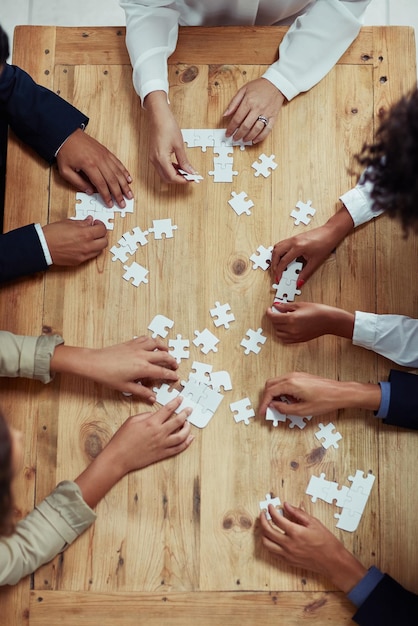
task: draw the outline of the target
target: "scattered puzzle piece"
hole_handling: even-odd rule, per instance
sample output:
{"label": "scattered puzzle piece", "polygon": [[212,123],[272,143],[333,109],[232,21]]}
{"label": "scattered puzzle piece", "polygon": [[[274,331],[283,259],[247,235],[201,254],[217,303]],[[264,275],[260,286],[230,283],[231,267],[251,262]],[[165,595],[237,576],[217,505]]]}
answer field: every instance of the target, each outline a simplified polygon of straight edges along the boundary
{"label": "scattered puzzle piece", "polygon": [[166,219],[153,220],[153,226],[149,228],[149,232],[153,232],[155,239],[162,239],[164,234],[166,238],[173,238],[173,231],[177,229],[177,225],[172,225],[171,217]]}
{"label": "scattered puzzle piece", "polygon": [[174,321],[163,315],[157,314],[153,319],[148,326],[148,329],[152,331],[152,337],[155,338],[158,336],[164,338],[167,336],[168,332],[167,328],[171,329],[174,325]]}
{"label": "scattered puzzle piece", "polygon": [[232,390],[232,385],[230,376],[229,372],[225,371],[218,371],[210,374],[210,384],[215,391],[220,391],[220,388],[223,387],[224,391]]}
{"label": "scattered puzzle piece", "polygon": [[149,272],[148,270],[136,262],[134,261],[129,266],[124,264],[123,268],[127,271],[122,276],[122,278],[129,282],[131,278],[132,280],[131,284],[136,287],[138,287],[140,283],[148,283],[148,279],[146,277]]}
{"label": "scattered puzzle piece", "polygon": [[289,414],[285,415],[289,421],[290,420],[289,428],[293,429],[296,425],[299,429],[304,429],[306,426],[306,422],[303,420],[308,420],[308,421],[312,419],[312,416],[306,416],[302,417]]}
{"label": "scattered puzzle piece", "polygon": [[250,260],[253,261],[253,269],[259,268],[263,270],[267,270],[270,266],[271,261],[272,257],[273,246],[266,248],[262,245],[257,247],[257,252],[252,254],[250,257]]}
{"label": "scattered puzzle piece", "polygon": [[296,227],[302,223],[307,225],[311,222],[311,217],[315,215],[316,211],[312,206],[311,208],[312,201],[309,199],[307,203],[303,203],[302,201],[298,201],[296,205],[297,209],[293,209],[290,215],[295,220],[294,223]]}
{"label": "scattered puzzle piece", "polygon": [[227,329],[229,329],[229,322],[235,321],[235,317],[233,313],[228,311],[232,310],[231,309],[230,304],[226,303],[222,305],[217,301],[214,308],[210,310],[210,314],[213,319],[213,322],[216,327],[223,326]]}
{"label": "scattered puzzle piece", "polygon": [[238,423],[242,421],[247,425],[249,425],[249,419],[254,417],[255,413],[252,408],[250,399],[247,397],[235,402],[230,404],[230,408],[233,413],[235,413],[234,418],[235,422]]}
{"label": "scattered puzzle piece", "polygon": [[274,427],[277,427],[279,422],[285,422],[286,420],[286,415],[285,415],[281,413],[276,409],[272,407],[267,407],[266,414],[266,418],[264,418],[268,421],[272,421]]}
{"label": "scattered puzzle piece", "polygon": [[125,241],[122,237],[118,242],[119,245],[115,245],[109,250],[112,255],[112,262],[118,260],[123,263],[127,262],[128,256],[132,256],[133,252],[125,245]]}
{"label": "scattered puzzle piece", "polygon": [[277,168],[277,163],[274,161],[275,157],[273,154],[268,157],[263,153],[258,157],[260,161],[254,161],[251,166],[255,171],[254,176],[257,177],[261,175],[266,178],[270,176],[271,172]]}
{"label": "scattered puzzle piece", "polygon": [[183,337],[179,333],[175,339],[170,339],[168,344],[169,348],[174,348],[168,352],[175,358],[178,363],[183,359],[189,358],[189,351],[185,349],[188,348],[190,344],[189,340],[181,338]]}
{"label": "scattered puzzle piece", "polygon": [[220,340],[212,333],[206,327],[201,333],[197,330],[193,333],[197,336],[193,341],[193,345],[197,346],[201,345],[201,351],[206,355],[209,351],[218,352],[216,345]]}
{"label": "scattered puzzle piece", "polygon": [[228,200],[228,203],[238,216],[243,215],[241,214],[245,213],[250,216],[251,214],[250,208],[254,206],[253,201],[249,198],[248,198],[247,194],[243,191],[238,194],[234,191],[231,191],[232,199]]}
{"label": "scattered puzzle piece", "polygon": [[337,449],[339,447],[337,442],[342,439],[342,435],[336,430],[334,424],[330,422],[325,426],[321,423],[318,425],[320,430],[314,433],[315,436],[318,440],[323,439],[325,440],[320,444],[326,449],[332,446]]}
{"label": "scattered puzzle piece", "polygon": [[272,495],[268,493],[265,497],[265,501],[260,501],[259,504],[260,510],[265,511],[266,513],[266,517],[269,521],[270,520],[272,519],[270,514],[268,510],[268,507],[271,503],[276,509],[281,506],[281,502],[279,498],[279,497],[272,498]]}
{"label": "scattered puzzle piece", "polygon": [[261,349],[261,343],[262,345],[266,342],[267,338],[262,335],[262,329],[258,328],[256,332],[251,328],[247,330],[247,337],[244,337],[241,342],[240,345],[244,347],[245,349],[244,353],[247,355],[251,352],[258,354]]}

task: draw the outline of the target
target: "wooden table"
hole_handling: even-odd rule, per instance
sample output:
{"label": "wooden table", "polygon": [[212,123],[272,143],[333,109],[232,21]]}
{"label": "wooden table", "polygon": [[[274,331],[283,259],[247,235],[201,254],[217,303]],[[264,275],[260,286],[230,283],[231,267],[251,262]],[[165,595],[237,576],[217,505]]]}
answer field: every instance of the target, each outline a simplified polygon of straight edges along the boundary
{"label": "wooden table", "polygon": [[[150,227],[152,219],[171,217],[178,228],[173,239],[150,242],[136,253],[136,260],[149,269],[149,283],[136,288],[122,280],[122,266],[106,251],[98,259],[75,270],[52,271],[3,288],[0,303],[1,327],[20,334],[62,333],[68,344],[100,347],[143,334],[154,315],[161,312],[176,321],[168,339],[179,333],[192,340],[196,329],[211,328],[220,338],[218,353],[204,356],[192,344],[189,360],[181,362],[181,377],[187,376],[195,359],[229,371],[234,384],[207,428],[195,431],[196,440],[185,454],[128,476],[98,506],[98,522],[65,553],[13,588],[0,590],[1,624],[106,626],[112,624],[204,626],[270,624],[349,624],[354,607],[329,582],[310,572],[295,570],[271,558],[261,546],[258,522],[258,502],[269,492],[298,504],[301,500],[367,565],[376,564],[417,592],[418,545],[415,515],[418,503],[414,481],[417,449],[416,434],[382,426],[366,412],[343,411],[315,419],[303,430],[273,427],[260,418],[236,425],[228,404],[247,395],[256,409],[266,378],[297,369],[344,380],[375,381],[386,378],[391,363],[345,341],[328,336],[302,345],[283,346],[276,341],[264,313],[272,298],[268,273],[253,269],[249,257],[260,244],[267,246],[304,229],[322,224],[337,209],[339,195],[355,185],[352,156],[372,137],[382,113],[415,83],[415,49],[413,28],[366,28],[321,84],[283,108],[273,133],[263,145],[234,151],[234,167],[239,173],[233,184],[216,184],[207,173],[212,167],[211,151],[190,150],[190,159],[205,177],[201,184],[178,188],[161,183],[147,157],[150,138],[146,118],[131,85],[131,71],[122,28],[19,27],[15,34],[14,62],[31,73],[35,80],[56,91],[92,117],[87,130],[117,154],[133,174],[136,214],[115,218],[115,229],[109,233],[111,246],[131,227]],[[62,479],[76,476],[128,415],[144,410],[144,404],[82,380],[59,376],[48,386],[22,380],[1,382],[2,406],[12,423],[26,432],[25,470],[17,482],[17,505],[23,516]],[[172,105],[182,128],[223,128],[221,113],[238,87],[258,75],[274,60],[285,28],[182,29],[179,44],[169,66]],[[361,310],[417,315],[417,299],[408,279],[418,271],[416,237],[403,241],[400,225],[382,217],[349,237],[304,287],[301,299]],[[5,231],[34,220],[43,223],[74,215],[75,192],[15,139],[11,139],[8,160]],[[335,530],[335,506],[311,501],[304,494],[310,476],[322,473],[343,485],[357,468],[375,473],[377,479],[357,533]],[[323,449],[313,435],[320,421],[333,421],[343,436],[339,449]],[[261,326],[268,338],[259,355],[244,356],[240,341],[247,329]],[[237,319],[228,330],[214,328],[208,311],[217,302],[229,302]],[[289,216],[297,201],[310,199],[318,211],[309,227],[295,227]],[[274,153],[279,166],[269,179],[254,178],[251,164],[261,152]],[[255,203],[251,216],[237,216],[227,205],[231,190],[246,191]]]}

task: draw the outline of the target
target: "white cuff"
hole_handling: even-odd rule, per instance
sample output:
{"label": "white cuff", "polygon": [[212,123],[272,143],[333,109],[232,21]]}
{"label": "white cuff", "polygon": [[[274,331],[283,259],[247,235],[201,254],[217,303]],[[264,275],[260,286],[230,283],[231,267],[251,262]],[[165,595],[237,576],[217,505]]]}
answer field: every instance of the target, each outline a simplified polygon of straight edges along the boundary
{"label": "white cuff", "polygon": [[37,233],[42,247],[43,253],[44,251],[45,260],[48,266],[52,266],[53,262],[47,243],[46,239],[43,232],[41,225],[38,223],[34,225]]}

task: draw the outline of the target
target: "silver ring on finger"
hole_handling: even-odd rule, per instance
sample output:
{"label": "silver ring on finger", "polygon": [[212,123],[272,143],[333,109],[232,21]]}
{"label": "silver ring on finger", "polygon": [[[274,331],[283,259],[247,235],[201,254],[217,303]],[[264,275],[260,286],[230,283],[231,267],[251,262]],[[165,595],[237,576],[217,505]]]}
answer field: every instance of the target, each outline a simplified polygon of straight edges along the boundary
{"label": "silver ring on finger", "polygon": [[261,116],[258,116],[257,121],[259,121],[263,123],[265,128],[266,127],[267,127],[269,123],[269,119],[263,115],[259,115]]}

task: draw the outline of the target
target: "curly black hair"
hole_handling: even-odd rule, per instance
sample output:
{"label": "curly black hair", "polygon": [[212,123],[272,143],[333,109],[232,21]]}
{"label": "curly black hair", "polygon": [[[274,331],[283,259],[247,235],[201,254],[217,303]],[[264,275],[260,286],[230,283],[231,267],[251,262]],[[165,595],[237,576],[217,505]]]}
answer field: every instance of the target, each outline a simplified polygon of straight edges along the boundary
{"label": "curly black hair", "polygon": [[4,30],[3,30],[1,26],[0,27],[0,65],[4,64],[9,56],[10,52],[9,47],[9,42],[8,37]]}
{"label": "curly black hair", "polygon": [[13,469],[12,464],[12,442],[10,430],[4,417],[0,411],[0,536],[10,536],[14,530],[14,524],[13,520],[14,514],[14,508],[12,492]]}
{"label": "curly black hair", "polygon": [[400,219],[406,235],[411,230],[418,234],[418,90],[415,90],[392,107],[378,129],[375,142],[364,146],[360,154],[356,157],[359,163],[368,168],[365,173],[365,179],[373,184],[372,196],[374,210],[383,209],[390,217]]}

